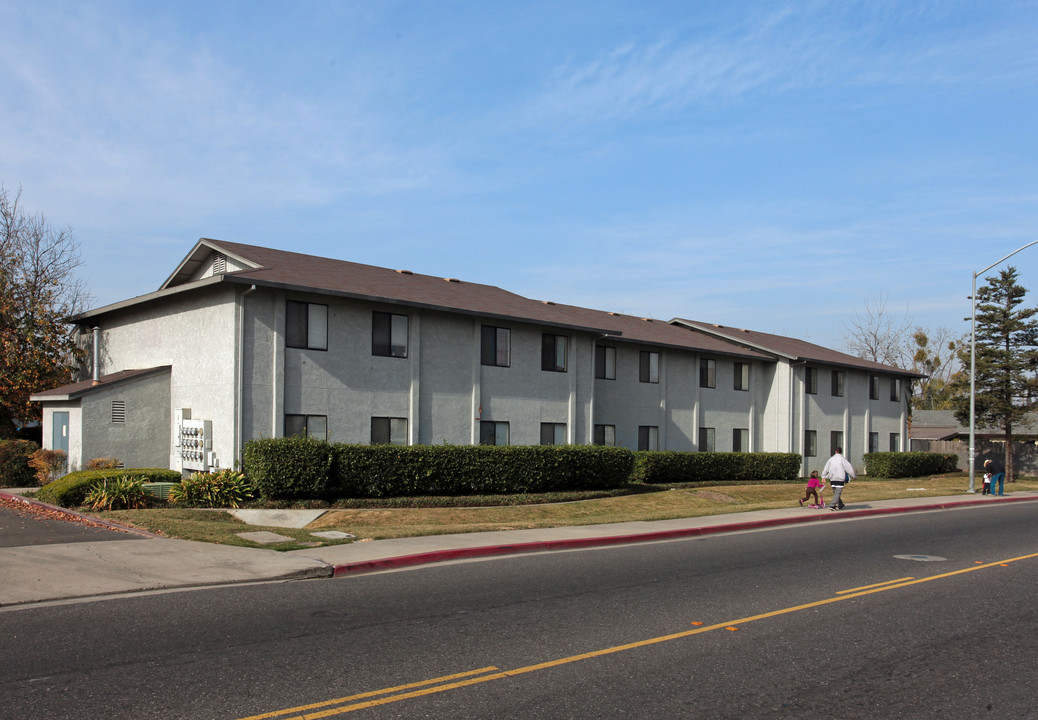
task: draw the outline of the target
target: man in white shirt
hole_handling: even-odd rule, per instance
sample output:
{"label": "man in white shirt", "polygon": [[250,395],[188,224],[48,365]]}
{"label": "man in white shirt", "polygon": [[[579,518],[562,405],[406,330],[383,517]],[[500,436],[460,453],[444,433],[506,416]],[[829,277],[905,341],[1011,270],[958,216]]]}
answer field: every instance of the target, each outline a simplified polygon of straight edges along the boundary
{"label": "man in white shirt", "polygon": [[842,510],[844,505],[841,499],[841,493],[846,482],[851,478],[857,477],[853,467],[843,456],[841,447],[837,447],[834,454],[826,463],[822,472],[822,478],[828,479],[833,491],[833,496],[829,507],[833,511]]}

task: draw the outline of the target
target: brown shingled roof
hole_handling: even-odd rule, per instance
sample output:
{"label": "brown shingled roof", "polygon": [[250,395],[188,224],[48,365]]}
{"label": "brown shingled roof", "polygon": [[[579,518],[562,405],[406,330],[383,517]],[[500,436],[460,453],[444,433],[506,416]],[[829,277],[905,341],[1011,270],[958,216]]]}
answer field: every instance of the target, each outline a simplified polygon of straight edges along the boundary
{"label": "brown shingled roof", "polygon": [[30,401],[52,401],[73,399],[101,389],[106,389],[114,385],[131,380],[162,372],[170,372],[172,366],[159,366],[154,368],[125,370],[119,372],[101,376],[99,381],[87,380],[69,384],[30,395]]}
{"label": "brown shingled roof", "polygon": [[892,366],[867,360],[798,339],[766,333],[679,318],[672,321],[694,330],[760,350],[777,354],[798,361],[810,361],[847,366],[913,377],[926,377],[917,373]]}

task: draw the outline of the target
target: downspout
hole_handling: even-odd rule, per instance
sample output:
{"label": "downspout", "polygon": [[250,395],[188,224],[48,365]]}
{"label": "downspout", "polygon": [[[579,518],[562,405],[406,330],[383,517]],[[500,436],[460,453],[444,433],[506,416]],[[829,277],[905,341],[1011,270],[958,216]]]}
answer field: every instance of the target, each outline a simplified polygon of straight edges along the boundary
{"label": "downspout", "polygon": [[235,440],[235,466],[240,467],[243,453],[242,440],[244,379],[243,369],[245,352],[244,345],[244,321],[245,297],[257,289],[254,284],[239,295],[238,302],[238,331],[236,340],[237,348],[236,392],[235,403],[236,407],[234,432]]}

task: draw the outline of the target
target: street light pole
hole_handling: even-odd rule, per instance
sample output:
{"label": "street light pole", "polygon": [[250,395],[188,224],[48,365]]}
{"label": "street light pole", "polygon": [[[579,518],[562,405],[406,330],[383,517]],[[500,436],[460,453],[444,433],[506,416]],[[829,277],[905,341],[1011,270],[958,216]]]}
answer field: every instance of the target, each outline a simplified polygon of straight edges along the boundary
{"label": "street light pole", "polygon": [[976,278],[1014,255],[1029,247],[1038,243],[1038,241],[1033,241],[1021,247],[980,271],[972,272],[972,291],[970,296],[972,305],[971,324],[970,382],[970,408],[969,451],[968,460],[969,466],[969,493],[975,493],[975,356],[976,334]]}

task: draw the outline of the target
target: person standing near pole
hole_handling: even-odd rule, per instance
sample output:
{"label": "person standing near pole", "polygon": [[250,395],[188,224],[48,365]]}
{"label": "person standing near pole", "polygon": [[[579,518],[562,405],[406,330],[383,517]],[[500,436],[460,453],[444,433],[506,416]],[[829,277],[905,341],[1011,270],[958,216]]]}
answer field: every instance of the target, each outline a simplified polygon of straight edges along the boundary
{"label": "person standing near pole", "polygon": [[985,472],[990,473],[991,477],[989,494],[993,496],[996,494],[996,483],[997,485],[997,495],[1002,496],[1004,493],[1005,470],[1001,462],[996,459],[989,459],[984,462]]}
{"label": "person standing near pole", "polygon": [[842,456],[842,447],[836,447],[833,456],[827,461],[822,473],[822,478],[828,479],[833,491],[833,496],[829,504],[832,511],[842,510],[844,506],[841,495],[844,486],[849,479],[856,477],[853,465]]}

